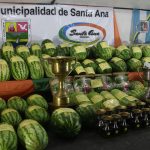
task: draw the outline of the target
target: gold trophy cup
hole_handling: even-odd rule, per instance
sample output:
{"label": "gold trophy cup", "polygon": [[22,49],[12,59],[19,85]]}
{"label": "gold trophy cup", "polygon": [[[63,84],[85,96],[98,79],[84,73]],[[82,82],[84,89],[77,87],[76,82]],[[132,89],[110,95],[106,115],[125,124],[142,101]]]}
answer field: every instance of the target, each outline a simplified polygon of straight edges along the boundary
{"label": "gold trophy cup", "polygon": [[53,94],[53,101],[51,105],[54,108],[65,107],[69,107],[71,106],[69,98],[64,88],[64,81],[65,79],[69,74],[72,70],[72,66],[71,63],[74,59],[76,63],[76,61],[75,57],[63,56],[56,56],[58,57],[54,57],[48,58],[48,62],[51,63],[52,67],[52,71],[58,79],[58,85],[59,83],[58,88],[59,86],[58,91],[54,96]]}

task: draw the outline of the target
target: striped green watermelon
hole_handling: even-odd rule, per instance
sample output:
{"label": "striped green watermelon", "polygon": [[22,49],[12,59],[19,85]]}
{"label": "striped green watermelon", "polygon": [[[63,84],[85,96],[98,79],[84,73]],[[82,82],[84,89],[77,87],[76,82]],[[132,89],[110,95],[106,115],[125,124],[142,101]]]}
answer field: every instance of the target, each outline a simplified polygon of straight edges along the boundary
{"label": "striped green watermelon", "polygon": [[13,45],[9,42],[5,42],[4,44],[3,42],[2,49],[2,58],[4,58],[8,63],[10,59],[10,58],[15,55],[15,53]]}
{"label": "striped green watermelon", "polygon": [[105,101],[104,100],[102,108],[107,109],[111,109],[112,110],[119,106],[120,106],[120,102],[116,99],[109,99]]}
{"label": "striped green watermelon", "polygon": [[44,71],[45,71],[46,77],[51,78],[49,77],[54,77],[54,75],[52,71],[52,66],[48,61],[47,59],[51,57],[50,56],[46,54],[42,54],[43,62],[42,60]]}
{"label": "striped green watermelon", "polygon": [[7,104],[8,108],[12,108],[16,110],[21,113],[24,113],[28,106],[26,101],[20,97],[18,96],[14,96],[10,98],[9,98],[7,102]]}
{"label": "striped green watermelon", "polygon": [[0,98],[0,112],[7,108],[7,106],[6,101],[2,98]]}
{"label": "striped green watermelon", "polygon": [[87,95],[81,92],[74,92],[72,99],[73,98],[72,102],[73,100],[75,104],[78,105],[82,104],[83,103],[91,103],[91,102],[87,96]]}
{"label": "striped green watermelon", "polygon": [[145,88],[143,84],[141,83],[143,82],[137,81],[134,81],[130,82],[130,87],[128,87],[132,90],[136,90],[143,89]]}
{"label": "striped green watermelon", "polygon": [[49,119],[49,115],[47,111],[45,111],[47,110],[39,106],[35,105],[31,106],[29,106],[26,111],[25,114],[26,118],[28,119],[32,119],[38,121],[40,123],[44,124],[48,122],[50,118]]}
{"label": "striped green watermelon", "polygon": [[48,142],[48,136],[45,130],[37,121],[31,119],[27,119],[25,120],[24,120],[20,123],[18,128],[17,131],[18,136],[21,143],[26,149],[27,150],[45,150],[46,146],[47,148]]}
{"label": "striped green watermelon", "polygon": [[47,54],[51,56],[54,56],[56,52],[56,47],[52,41],[48,39],[44,39],[46,40],[43,40],[41,46],[43,53]]}
{"label": "striped green watermelon", "polygon": [[51,118],[51,124],[52,128],[56,134],[60,135],[64,137],[73,137],[79,134],[81,127],[80,118],[77,112],[74,110],[70,108],[61,108],[57,109],[52,113]]}
{"label": "striped green watermelon", "polygon": [[11,71],[12,75],[15,80],[26,80],[28,78],[29,72],[28,68],[24,60],[19,56],[14,56],[10,59],[10,63]]}
{"label": "striped green watermelon", "polygon": [[109,46],[112,51],[112,56],[115,56],[116,50],[117,49],[113,46]]}
{"label": "striped green watermelon", "polygon": [[142,56],[142,51],[140,47],[136,46],[132,46],[131,49],[132,53],[132,57],[138,59],[140,59]]}
{"label": "striped green watermelon", "polygon": [[124,45],[119,46],[116,50],[116,56],[124,60],[127,60],[131,58],[132,54],[131,50],[126,46]]}
{"label": "striped green watermelon", "polygon": [[42,54],[42,51],[41,46],[37,43],[32,43],[30,47],[31,53],[31,54],[36,56],[40,58],[41,58]]}
{"label": "striped green watermelon", "polygon": [[95,72],[97,68],[97,65],[94,61],[89,59],[86,59],[82,62],[84,68],[85,67],[92,67],[94,70]]}
{"label": "striped green watermelon", "polygon": [[96,58],[98,59],[95,59],[96,64],[99,65],[101,63],[103,63],[107,61],[105,60],[100,58]]}
{"label": "striped green watermelon", "polygon": [[121,100],[123,98],[128,96],[126,93],[118,89],[113,89],[111,92],[112,95],[119,100]]}
{"label": "striped green watermelon", "polygon": [[80,62],[76,62],[76,65],[74,62],[72,65],[72,69],[74,70],[71,72],[75,75],[82,75],[86,74],[86,70],[84,69]]}
{"label": "striped green watermelon", "polygon": [[129,70],[130,71],[141,71],[142,67],[142,65],[141,61],[135,58],[132,58],[128,60],[127,63]]}
{"label": "striped green watermelon", "polygon": [[97,49],[95,50],[95,54],[96,52],[99,57],[100,58],[106,60],[108,60],[112,58],[112,50],[107,43],[108,42],[103,41],[102,42],[98,42],[97,45]]}
{"label": "striped green watermelon", "polygon": [[150,45],[146,45],[142,46],[142,51],[143,57],[150,57]]}
{"label": "striped green watermelon", "polygon": [[136,104],[138,102],[136,101],[140,101],[135,97],[131,96],[126,96],[128,97],[125,97],[120,100],[120,104],[127,106],[131,104]]}
{"label": "striped green watermelon", "polygon": [[97,73],[101,73],[99,74],[106,73],[111,73],[112,71],[112,67],[108,64],[110,63],[104,62],[103,63],[99,63],[97,69]]}
{"label": "striped green watermelon", "polygon": [[87,53],[86,49],[84,45],[76,45],[72,47],[70,51],[70,56],[75,57],[76,57],[76,59],[80,61],[81,60],[82,60],[86,59],[87,55]]}
{"label": "striped green watermelon", "polygon": [[6,81],[10,79],[10,71],[9,67],[7,63],[4,59],[0,59],[0,83],[2,81]]}
{"label": "striped green watermelon", "polygon": [[127,94],[130,96],[132,96],[138,99],[142,99],[146,92],[147,91],[145,87],[144,89],[141,89],[129,90]]}
{"label": "striped green watermelon", "polygon": [[107,100],[112,99],[116,99],[110,92],[106,91],[102,91],[100,94]]}
{"label": "striped green watermelon", "polygon": [[150,63],[150,57],[143,57],[142,60],[143,65],[146,61],[147,62]]}
{"label": "striped green watermelon", "polygon": [[30,75],[32,79],[36,80],[41,79],[44,77],[44,72],[42,64],[40,60],[37,56],[32,55],[28,57],[27,60],[28,66],[30,71]]}
{"label": "striped green watermelon", "polygon": [[28,59],[26,58],[30,56],[30,52],[28,47],[24,45],[18,45],[16,48],[16,50],[17,54],[25,60]]}
{"label": "striped green watermelon", "polygon": [[16,127],[17,127],[22,120],[22,119],[20,115],[16,110],[11,108],[6,108],[8,109],[4,109],[1,113],[1,121],[4,122],[8,123]]}
{"label": "striped green watermelon", "polygon": [[31,105],[36,105],[46,109],[47,110],[48,108],[48,104],[44,97],[38,94],[34,94],[30,96],[27,98],[27,101],[28,105],[33,106]]}
{"label": "striped green watermelon", "polygon": [[[70,56],[71,47],[70,44],[67,43],[63,43],[61,44],[57,47],[57,51],[58,49],[61,54],[63,53],[63,55],[68,56]],[[61,51],[62,51],[62,52],[61,53]]]}
{"label": "striped green watermelon", "polygon": [[77,107],[77,109],[76,110],[79,115],[81,119],[82,125],[85,127],[90,127],[94,126],[96,119],[96,110],[93,104],[85,103],[81,104]]}
{"label": "striped green watermelon", "polygon": [[67,50],[66,52],[67,48],[63,47],[62,48],[59,44],[56,49],[55,56],[68,56],[67,52],[66,54]]}
{"label": "striped green watermelon", "polygon": [[116,57],[114,57],[110,60],[110,64],[114,72],[126,72],[127,70],[127,66],[124,60],[120,58]]}
{"label": "striped green watermelon", "polygon": [[1,123],[0,126],[0,150],[17,150],[18,143],[17,136],[17,135],[12,125],[5,123]]}
{"label": "striped green watermelon", "polygon": [[100,109],[102,105],[102,103],[105,99],[103,96],[96,92],[93,91],[87,94],[87,95],[90,100],[93,104],[95,108],[96,109]]}

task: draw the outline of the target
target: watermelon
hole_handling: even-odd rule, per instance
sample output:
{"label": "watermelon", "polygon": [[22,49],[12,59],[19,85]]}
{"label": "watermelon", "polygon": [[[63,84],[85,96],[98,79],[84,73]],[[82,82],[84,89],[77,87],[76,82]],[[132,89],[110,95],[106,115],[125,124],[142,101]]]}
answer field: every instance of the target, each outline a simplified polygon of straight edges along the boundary
{"label": "watermelon", "polygon": [[101,92],[102,91],[104,84],[103,86],[103,82],[102,79],[98,77],[99,78],[91,79],[91,88],[96,92]]}
{"label": "watermelon", "polygon": [[76,103],[75,104],[79,105],[83,103],[91,103],[91,102],[87,96],[87,95],[81,92],[75,92],[74,94],[74,98],[73,99],[75,100],[72,100]]}
{"label": "watermelon", "polygon": [[102,42],[98,42],[97,45],[97,50],[96,48],[95,53],[97,53],[98,57],[105,60],[110,60],[112,57],[112,50],[107,43],[108,42],[103,41]]}
{"label": "watermelon", "polygon": [[93,67],[86,67],[84,68],[85,70],[87,75],[95,75],[95,71],[94,71]]}
{"label": "watermelon", "polygon": [[140,47],[136,46],[132,46],[131,49],[132,53],[132,57],[137,59],[141,59],[142,55],[142,51]]}
{"label": "watermelon", "polygon": [[106,91],[102,91],[100,94],[107,100],[112,99],[116,99],[110,92]]}
{"label": "watermelon", "polygon": [[30,96],[27,98],[27,101],[28,105],[32,106],[33,105],[37,105],[41,107],[46,109],[47,111],[48,107],[48,104],[44,97],[38,94],[34,94]]}
{"label": "watermelon", "polygon": [[95,72],[97,68],[97,65],[94,61],[89,59],[86,59],[82,62],[84,68],[85,67],[92,67],[94,70]]}
{"label": "watermelon", "polygon": [[109,46],[112,52],[112,56],[115,56],[116,50],[117,49],[113,46]]}
{"label": "watermelon", "polygon": [[130,89],[133,90],[137,90],[144,89],[144,85],[139,81],[134,81],[130,82]]}
{"label": "watermelon", "polygon": [[70,56],[77,57],[75,58],[79,61],[86,59],[87,55],[87,53],[86,48],[82,45],[75,45],[77,46],[73,46],[70,51]]}
{"label": "watermelon", "polygon": [[52,113],[51,118],[51,126],[55,133],[61,136],[66,137],[74,137],[79,134],[79,133],[81,129],[80,117],[79,117],[78,113],[74,110],[70,108],[60,108],[58,109],[57,109]]}
{"label": "watermelon", "polygon": [[27,150],[43,150],[47,147],[48,143],[48,136],[45,130],[37,121],[31,119],[28,119],[24,120],[20,123],[18,128],[17,131],[18,136],[21,143],[26,149]]}
{"label": "watermelon", "polygon": [[9,67],[7,63],[4,59],[0,59],[0,83],[2,81],[6,81],[10,79],[10,71]]}
{"label": "watermelon", "polygon": [[138,99],[143,99],[144,96],[147,90],[147,88],[143,88],[145,89],[138,89],[140,90],[136,89],[134,90],[130,90],[126,93],[130,96],[132,96]]}
{"label": "watermelon", "polygon": [[16,48],[16,50],[17,54],[25,60],[28,59],[26,58],[30,56],[30,52],[28,47],[24,45],[18,45]]}
{"label": "watermelon", "polygon": [[142,60],[143,66],[145,62],[146,62],[150,63],[150,57],[143,57]]}
{"label": "watermelon", "polygon": [[56,56],[70,56],[71,47],[70,44],[66,43],[63,43],[57,46],[57,51],[56,54],[57,52]]}
{"label": "watermelon", "polygon": [[95,108],[96,109],[100,109],[102,107],[102,103],[105,99],[103,96],[96,92],[93,92],[93,91],[87,94],[87,95],[90,100],[93,104]]}
{"label": "watermelon", "polygon": [[82,63],[78,62],[77,63],[72,65],[72,67],[74,70],[73,69],[73,74],[78,75],[82,75],[86,74],[86,70],[84,68],[81,64]]}
{"label": "watermelon", "polygon": [[49,115],[47,111],[45,111],[47,110],[39,106],[35,105],[32,106],[29,106],[26,111],[25,114],[26,118],[28,119],[32,119],[38,121],[38,122],[43,124],[48,122],[49,120]]}
{"label": "watermelon", "polygon": [[3,42],[2,49],[2,58],[4,58],[8,63],[10,59],[10,58],[15,55],[15,53],[13,45],[9,42],[5,42],[4,44]]}
{"label": "watermelon", "polygon": [[122,98],[120,101],[121,104],[127,106],[133,103],[134,104],[138,103],[136,102],[139,101],[136,97],[131,96],[127,96],[127,97]]}
{"label": "watermelon", "polygon": [[0,150],[17,150],[18,141],[17,139],[17,135],[12,125],[5,123],[1,123],[0,126]]}
{"label": "watermelon", "polygon": [[112,95],[119,100],[121,100],[123,98],[128,96],[126,93],[118,89],[113,89],[111,92]]}
{"label": "watermelon", "polygon": [[110,64],[111,66],[113,71],[116,72],[126,72],[127,70],[127,66],[124,60],[120,58],[116,57],[114,57],[110,60]]}
{"label": "watermelon", "polygon": [[116,99],[109,99],[105,101],[104,100],[102,108],[106,108],[104,109],[108,108],[106,109],[111,109],[111,110],[116,108],[116,107],[120,106],[120,104],[118,100]]}
{"label": "watermelon", "polygon": [[10,59],[10,63],[11,71],[12,75],[15,80],[26,80],[28,78],[29,72],[28,68],[24,60],[19,56],[14,56]]}
{"label": "watermelon", "polygon": [[87,58],[90,58],[92,59],[97,56],[94,56],[97,54],[94,52],[96,48],[96,46],[92,45],[90,45],[90,46],[86,48],[87,54]]}
{"label": "watermelon", "polygon": [[21,113],[24,113],[28,106],[26,101],[20,97],[18,96],[14,96],[10,98],[9,98],[7,102],[7,104],[8,108],[12,108],[16,110]]}
{"label": "watermelon", "polygon": [[142,67],[142,65],[141,61],[135,58],[132,58],[127,61],[127,65],[129,69],[129,71],[136,71],[134,72],[138,71],[141,71]]}
{"label": "watermelon", "polygon": [[146,46],[142,46],[142,51],[143,57],[150,57],[150,45],[144,45]]}
{"label": "watermelon", "polygon": [[37,43],[32,43],[30,47],[31,54],[36,56],[40,58],[41,58],[42,54],[41,46]]}
{"label": "watermelon", "polygon": [[99,74],[106,73],[111,73],[112,71],[112,67],[108,64],[110,63],[104,62],[102,63],[100,63],[97,68],[97,73],[101,73]]}
{"label": "watermelon", "polygon": [[107,61],[103,60],[105,59],[97,58],[95,61],[98,66],[100,63],[105,63]]}
{"label": "watermelon", "polygon": [[80,116],[83,127],[93,127],[95,125],[96,117],[96,110],[93,104],[85,103],[81,104],[76,108],[76,110],[79,115]]}
{"label": "watermelon", "polygon": [[54,77],[54,75],[52,71],[52,66],[48,61],[47,59],[51,57],[50,56],[46,54],[42,54],[42,57],[43,61],[42,61],[45,74],[46,74],[46,77],[51,78],[49,77]]}
{"label": "watermelon", "polygon": [[0,112],[7,108],[7,106],[6,101],[2,98],[0,98]]}
{"label": "watermelon", "polygon": [[40,60],[37,56],[32,55],[28,57],[27,60],[28,66],[30,71],[30,75],[31,79],[38,80],[38,79],[42,79],[44,76],[44,70],[42,64]]}
{"label": "watermelon", "polygon": [[41,46],[43,53],[47,54],[51,56],[54,56],[56,52],[56,47],[52,41],[48,39],[44,39],[46,40],[43,40]]}
{"label": "watermelon", "polygon": [[19,113],[17,112],[19,111],[15,111],[17,110],[10,108],[6,108],[8,109],[4,109],[1,113],[1,121],[4,122],[8,123],[14,126],[15,127],[17,127],[22,120],[22,119]]}
{"label": "watermelon", "polygon": [[132,54],[131,50],[126,46],[124,45],[119,46],[116,50],[116,56],[124,60],[127,60],[131,58]]}

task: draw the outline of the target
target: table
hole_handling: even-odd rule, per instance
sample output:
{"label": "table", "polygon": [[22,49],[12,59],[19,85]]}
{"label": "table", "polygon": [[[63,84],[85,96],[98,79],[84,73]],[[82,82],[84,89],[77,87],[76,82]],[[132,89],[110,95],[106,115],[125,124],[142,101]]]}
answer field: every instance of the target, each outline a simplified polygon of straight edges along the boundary
{"label": "table", "polygon": [[82,131],[80,135],[74,139],[70,140],[59,138],[55,136],[50,132],[49,133],[49,144],[46,150],[150,150],[150,128],[148,128],[146,129],[134,130],[130,131],[126,134],[120,135],[116,137],[111,137],[113,138],[106,139],[100,136],[96,131],[97,130],[92,130]]}

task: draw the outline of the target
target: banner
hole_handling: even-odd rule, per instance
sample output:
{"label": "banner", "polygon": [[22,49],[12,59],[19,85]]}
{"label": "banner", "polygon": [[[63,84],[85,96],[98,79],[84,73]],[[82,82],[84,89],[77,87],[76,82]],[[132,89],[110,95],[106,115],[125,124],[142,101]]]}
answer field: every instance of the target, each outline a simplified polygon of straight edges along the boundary
{"label": "banner", "polygon": [[22,4],[24,5],[18,4],[3,4],[3,2],[0,6],[0,17],[1,21],[0,32],[0,43],[7,41],[13,42],[14,44],[21,43],[25,44],[31,42],[39,42],[47,38],[52,40],[55,44],[59,44],[63,42],[63,41],[71,43],[84,43],[88,45],[96,43],[98,41],[104,40],[105,41],[112,45],[114,44],[114,27],[113,12],[113,8],[99,7],[94,7],[66,5],[34,5]]}
{"label": "banner", "polygon": [[134,9],[132,12],[132,19],[131,32],[130,39],[132,43],[140,44],[143,43],[150,43],[150,11],[147,11]]}

